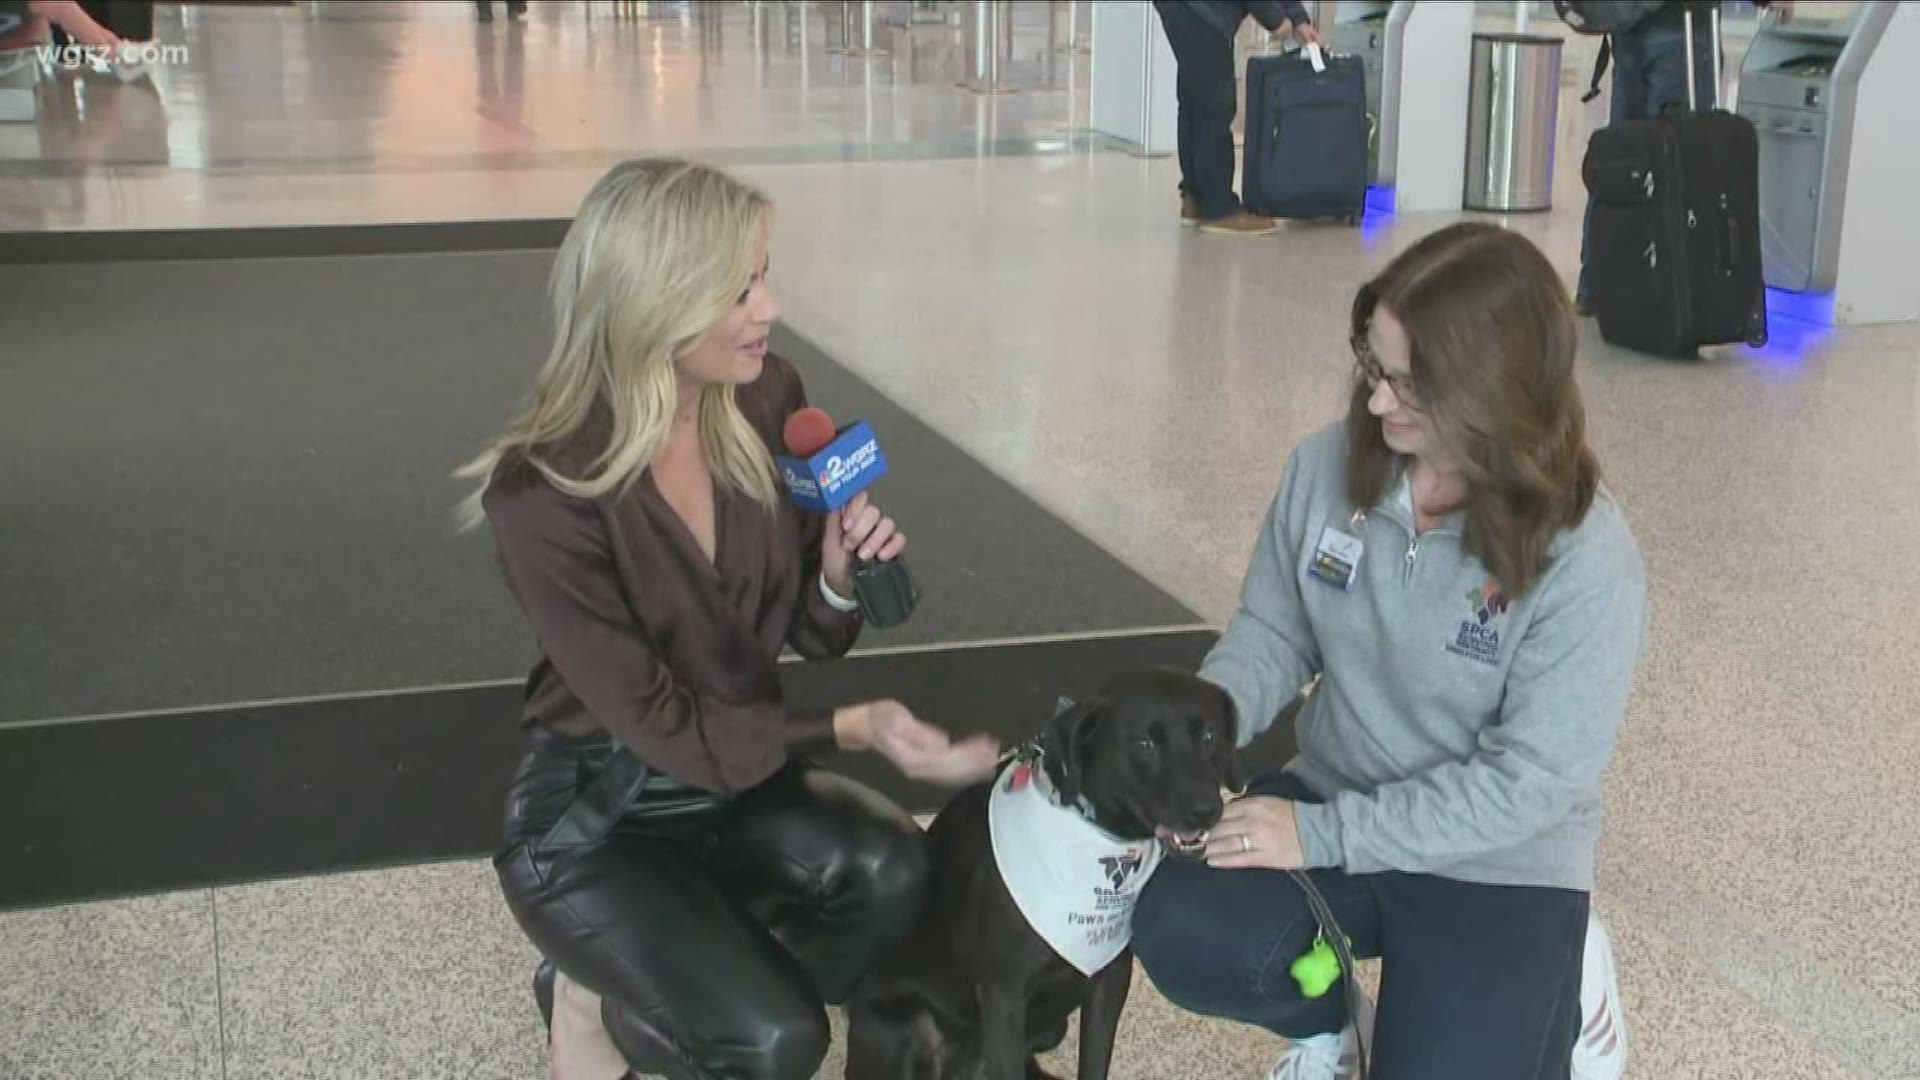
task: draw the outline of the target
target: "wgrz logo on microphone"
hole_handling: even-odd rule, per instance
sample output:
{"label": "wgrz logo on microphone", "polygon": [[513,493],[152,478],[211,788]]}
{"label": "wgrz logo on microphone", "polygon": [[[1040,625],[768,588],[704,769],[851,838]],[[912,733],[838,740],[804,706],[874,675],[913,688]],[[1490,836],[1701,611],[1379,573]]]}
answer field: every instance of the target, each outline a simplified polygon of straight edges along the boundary
{"label": "wgrz logo on microphone", "polygon": [[844,429],[830,442],[809,458],[777,455],[775,460],[794,502],[801,507],[822,512],[838,510],[887,472],[887,462],[867,421],[858,421]]}

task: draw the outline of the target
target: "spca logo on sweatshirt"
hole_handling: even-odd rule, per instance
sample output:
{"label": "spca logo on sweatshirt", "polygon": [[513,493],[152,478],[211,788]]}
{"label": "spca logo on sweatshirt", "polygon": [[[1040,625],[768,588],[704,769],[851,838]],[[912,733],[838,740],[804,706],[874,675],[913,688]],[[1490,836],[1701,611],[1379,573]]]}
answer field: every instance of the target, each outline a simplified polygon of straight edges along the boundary
{"label": "spca logo on sweatshirt", "polygon": [[1468,590],[1465,594],[1470,613],[1460,624],[1454,639],[1447,647],[1449,652],[1488,664],[1497,664],[1500,651],[1499,625],[1509,606],[1508,599],[1493,579],[1489,577],[1479,588]]}

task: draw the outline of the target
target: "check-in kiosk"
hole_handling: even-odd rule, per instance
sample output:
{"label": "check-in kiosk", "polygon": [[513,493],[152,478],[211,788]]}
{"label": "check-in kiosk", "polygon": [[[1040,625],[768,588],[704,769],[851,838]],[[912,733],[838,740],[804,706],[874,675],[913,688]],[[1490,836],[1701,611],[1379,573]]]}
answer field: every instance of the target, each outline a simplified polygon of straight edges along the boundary
{"label": "check-in kiosk", "polygon": [[1108,0],[1091,6],[1091,54],[1088,83],[1090,129],[1120,141],[1136,152],[1151,156],[1171,154],[1177,150],[1177,66],[1160,21],[1151,5],[1144,1]]}
{"label": "check-in kiosk", "polygon": [[1364,58],[1369,110],[1374,129],[1370,155],[1374,206],[1385,202],[1396,211],[1452,211],[1460,209],[1466,146],[1471,39],[1476,7],[1472,3],[1342,0],[1334,7],[1330,36],[1332,50]]}
{"label": "check-in kiosk", "polygon": [[1737,110],[1757,128],[1760,159],[1761,244],[1765,282],[1793,293],[1832,294],[1831,323],[1895,321],[1920,318],[1920,216],[1911,193],[1920,189],[1920,140],[1913,137],[1920,100],[1920,5],[1864,1],[1832,15],[1797,12],[1789,22],[1763,16],[1741,67]]}
{"label": "check-in kiosk", "polygon": [[1373,122],[1373,133],[1369,149],[1369,182],[1378,185],[1390,186],[1393,181],[1390,154],[1386,173],[1381,172],[1381,135],[1386,127],[1382,116],[1383,100],[1382,84],[1385,67],[1388,16],[1393,4],[1387,0],[1341,0],[1337,5],[1331,32],[1332,51],[1360,57],[1364,64],[1368,113]]}

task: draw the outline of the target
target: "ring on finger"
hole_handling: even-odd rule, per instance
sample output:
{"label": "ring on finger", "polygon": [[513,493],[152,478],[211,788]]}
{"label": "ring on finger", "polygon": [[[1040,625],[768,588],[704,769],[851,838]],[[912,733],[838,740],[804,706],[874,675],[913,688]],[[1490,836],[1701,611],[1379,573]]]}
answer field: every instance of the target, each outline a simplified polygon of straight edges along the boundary
{"label": "ring on finger", "polygon": [[1250,838],[1245,834],[1240,834],[1241,846],[1241,851],[1243,854],[1251,851],[1251,847]]}

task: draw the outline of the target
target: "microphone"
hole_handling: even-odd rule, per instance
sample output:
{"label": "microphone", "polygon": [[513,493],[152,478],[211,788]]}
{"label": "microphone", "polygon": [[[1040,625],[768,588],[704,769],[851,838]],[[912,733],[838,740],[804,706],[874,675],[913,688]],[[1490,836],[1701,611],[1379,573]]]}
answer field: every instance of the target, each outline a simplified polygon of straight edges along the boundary
{"label": "microphone", "polygon": [[[796,411],[787,419],[782,432],[788,455],[775,457],[793,502],[804,508],[827,513],[836,512],[885,474],[888,466],[870,426],[863,420],[839,430],[825,410],[810,406]],[[902,560],[858,559],[853,572],[855,597],[867,622],[885,629],[907,620],[921,596]]]}
{"label": "microphone", "polygon": [[789,454],[797,458],[810,458],[823,449],[837,437],[838,431],[829,414],[817,407],[805,407],[794,412],[787,420],[783,428],[783,442]]}

